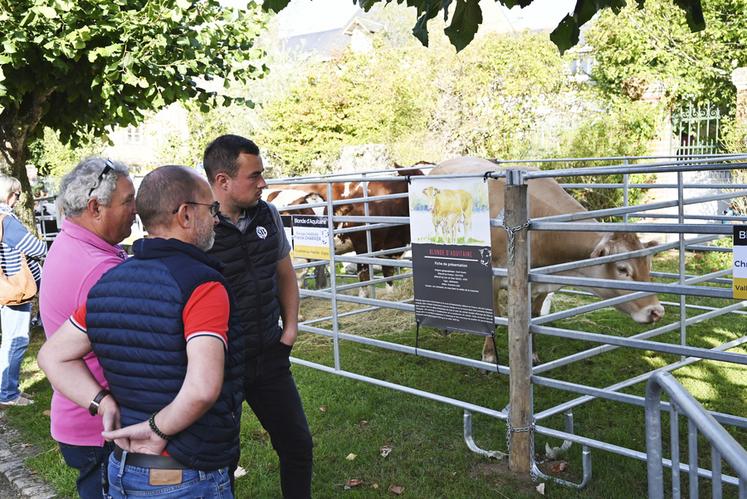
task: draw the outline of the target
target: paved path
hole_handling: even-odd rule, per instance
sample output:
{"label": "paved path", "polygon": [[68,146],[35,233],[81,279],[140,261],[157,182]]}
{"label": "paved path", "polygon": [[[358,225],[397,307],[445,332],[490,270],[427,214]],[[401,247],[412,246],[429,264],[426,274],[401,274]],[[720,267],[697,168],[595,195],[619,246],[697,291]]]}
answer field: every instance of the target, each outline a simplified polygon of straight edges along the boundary
{"label": "paved path", "polygon": [[0,410],[0,498],[5,499],[29,498],[36,499],[48,499],[57,497],[56,492],[37,475],[28,469],[24,463],[26,458],[35,454],[38,450],[31,446],[24,444],[18,432],[7,424],[6,418],[3,410]]}
{"label": "paved path", "polygon": [[24,496],[19,495],[16,488],[12,486],[8,480],[3,476],[5,475],[0,474],[0,496],[4,499],[20,499]]}

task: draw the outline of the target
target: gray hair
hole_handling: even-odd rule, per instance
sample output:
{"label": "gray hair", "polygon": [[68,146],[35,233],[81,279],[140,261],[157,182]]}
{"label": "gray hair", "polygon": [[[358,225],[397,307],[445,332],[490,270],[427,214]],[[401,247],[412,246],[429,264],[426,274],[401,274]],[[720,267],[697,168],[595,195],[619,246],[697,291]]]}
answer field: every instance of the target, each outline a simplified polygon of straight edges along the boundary
{"label": "gray hair", "polygon": [[0,202],[5,203],[13,192],[21,192],[21,184],[19,180],[14,177],[2,174],[0,174]]}
{"label": "gray hair", "polygon": [[[129,177],[129,168],[123,163],[98,157],[91,157],[83,160],[69,173],[63,177],[60,186],[60,190],[57,201],[59,209],[63,211],[65,216],[78,216],[85,210],[89,200],[95,197],[103,206],[110,206],[112,194],[116,189],[117,181],[120,177]],[[108,164],[111,170],[105,175],[101,176]]]}

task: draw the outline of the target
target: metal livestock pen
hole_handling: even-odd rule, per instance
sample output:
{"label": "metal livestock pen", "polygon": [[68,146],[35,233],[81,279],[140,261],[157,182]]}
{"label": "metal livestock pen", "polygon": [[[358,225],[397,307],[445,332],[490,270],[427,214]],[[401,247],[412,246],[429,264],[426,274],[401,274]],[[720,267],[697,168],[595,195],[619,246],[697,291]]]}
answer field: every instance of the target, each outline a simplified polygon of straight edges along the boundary
{"label": "metal livestock pen", "polygon": [[[645,452],[574,434],[573,409],[598,398],[644,408],[645,397],[623,393],[622,389],[644,382],[659,372],[670,372],[704,359],[747,365],[747,356],[727,351],[747,342],[747,335],[707,349],[688,345],[687,327],[726,314],[744,315],[747,302],[732,301],[730,268],[702,275],[685,274],[685,251],[730,251],[707,243],[732,234],[732,223],[747,222],[747,217],[727,213],[688,213],[688,207],[706,206],[747,195],[747,186],[736,181],[706,184],[686,182],[690,172],[735,172],[745,167],[746,156],[719,155],[673,159],[644,164],[629,164],[658,158],[610,158],[572,159],[575,163],[591,161],[617,163],[611,166],[525,171],[518,168],[524,164],[562,163],[570,160],[499,162],[492,178],[506,178],[506,219],[492,219],[491,227],[512,232],[509,251],[516,261],[507,269],[493,268],[493,276],[509,277],[508,317],[494,317],[497,326],[508,326],[510,355],[508,365],[489,363],[474,359],[348,333],[339,327],[340,318],[384,308],[414,312],[413,300],[393,301],[349,295],[345,291],[413,277],[411,271],[383,279],[374,277],[363,283],[340,284],[336,263],[395,266],[411,270],[411,261],[384,259],[384,254],[404,250],[372,251],[370,230],[394,224],[408,224],[408,217],[368,217],[368,204],[388,196],[369,197],[365,188],[362,200],[333,200],[332,194],[334,182],[407,181],[406,177],[390,175],[391,171],[385,171],[278,180],[284,184],[326,183],[327,202],[305,206],[326,207],[329,244],[334,248],[334,238],[347,232],[367,230],[369,253],[362,255],[330,255],[330,287],[323,290],[302,289],[302,295],[331,301],[331,316],[310,318],[300,324],[300,331],[332,338],[332,367],[294,357],[294,363],[441,402],[464,409],[464,439],[470,450],[488,457],[504,457],[504,452],[479,448],[472,435],[472,414],[481,414],[506,422],[511,468],[581,489],[591,478],[591,449],[597,449],[644,461],[651,457]],[[510,404],[505,408],[488,407],[367,376],[341,368],[340,341],[348,341],[450,363],[511,375]],[[609,231],[668,234],[677,239],[651,248],[542,268],[528,268],[528,231],[562,231],[573,221],[573,231]],[[679,307],[679,320],[627,338],[550,326],[551,323],[641,297],[648,293],[679,294],[678,302],[663,302],[670,309]],[[566,189],[623,189],[624,206],[530,220],[526,214],[526,183],[532,178],[622,175],[622,182],[563,184]],[[602,388],[550,378],[548,372],[621,347],[680,355],[680,360]],[[661,282],[626,282],[556,275],[566,270],[677,250],[679,273],[654,272],[652,276]],[[528,289],[534,282],[572,286],[571,294],[589,294],[577,288],[604,287],[628,290],[631,294],[578,306],[539,317],[531,317]],[[577,484],[544,474],[534,462],[534,434],[581,444],[583,476]],[[600,345],[532,367],[530,334],[558,337]],[[568,401],[536,412],[533,406],[532,392],[537,385],[577,395]],[[675,198],[641,205],[627,206],[631,189],[665,189]],[[630,176],[645,173],[677,175],[673,182],[633,183]],[[343,204],[364,202],[365,215],[355,217],[334,215],[334,209]],[[717,422],[747,429],[747,417],[710,412]],[[674,468],[711,479],[711,470],[680,463],[677,455]],[[727,301],[719,307],[688,303],[688,297],[709,297]],[[673,331],[679,331],[679,344],[657,342],[652,339]],[[543,424],[558,414],[565,417],[565,432]],[[744,497],[744,481],[725,474],[723,483],[740,486],[740,497]],[[359,304],[365,308],[339,313],[339,303]],[[602,223],[594,218],[617,217],[622,222]],[[339,228],[343,222],[357,223],[356,227]],[[663,466],[672,467],[672,459],[662,459]],[[324,321],[331,321],[331,328],[318,327]],[[661,403],[662,410],[671,411],[671,404]],[[324,260],[302,266],[327,265]],[[700,312],[688,318],[687,310]],[[290,211],[303,205],[285,207]]]}

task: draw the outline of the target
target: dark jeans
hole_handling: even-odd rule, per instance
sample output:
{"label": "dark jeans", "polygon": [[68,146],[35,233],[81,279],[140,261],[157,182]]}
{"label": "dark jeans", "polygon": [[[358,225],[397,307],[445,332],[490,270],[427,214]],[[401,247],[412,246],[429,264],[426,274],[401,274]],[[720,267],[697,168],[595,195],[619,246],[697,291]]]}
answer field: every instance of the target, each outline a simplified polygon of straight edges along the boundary
{"label": "dark jeans", "polygon": [[291,348],[279,343],[274,347],[266,349],[263,354],[248,360],[246,367],[245,390],[247,402],[270,437],[274,449],[279,456],[281,485],[283,497],[287,499],[302,499],[311,497],[312,462],[313,462],[312,439],[299,395],[291,373],[289,357]]}
{"label": "dark jeans", "polygon": [[59,443],[60,450],[67,465],[79,471],[79,476],[76,482],[77,490],[81,499],[102,499],[104,496],[104,489],[106,481],[107,464],[109,455],[113,449],[113,443],[107,441],[103,447],[93,446],[77,446]]}

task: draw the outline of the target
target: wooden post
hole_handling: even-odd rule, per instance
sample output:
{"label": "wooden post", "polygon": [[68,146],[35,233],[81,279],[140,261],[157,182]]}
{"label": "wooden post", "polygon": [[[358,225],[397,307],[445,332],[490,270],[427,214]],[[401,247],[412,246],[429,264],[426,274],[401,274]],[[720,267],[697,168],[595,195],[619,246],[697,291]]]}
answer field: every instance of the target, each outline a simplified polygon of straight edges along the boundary
{"label": "wooden post", "polygon": [[528,220],[527,187],[523,179],[523,170],[507,170],[504,213],[508,244],[507,266],[508,276],[508,319],[510,386],[509,431],[509,469],[517,474],[529,474],[531,470],[533,447],[533,414],[532,389],[530,380],[531,372],[531,345],[529,333],[529,313],[530,305],[528,277],[529,263],[528,241],[526,224]]}

